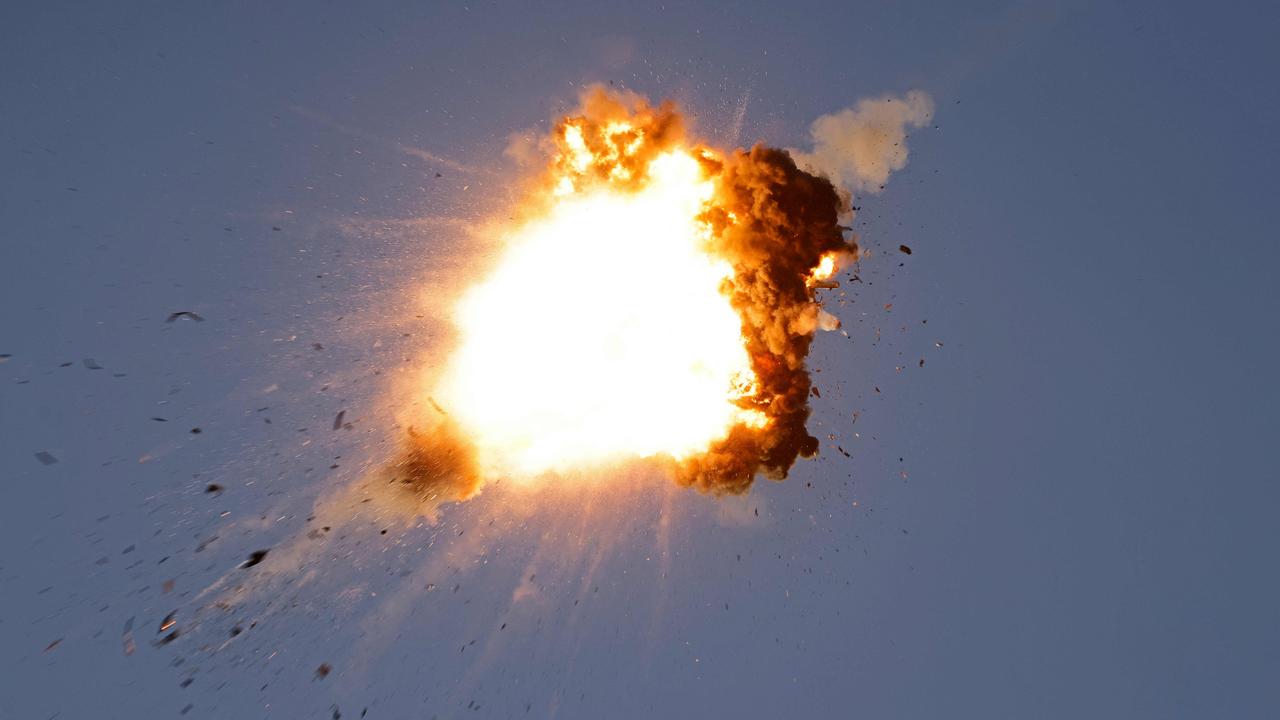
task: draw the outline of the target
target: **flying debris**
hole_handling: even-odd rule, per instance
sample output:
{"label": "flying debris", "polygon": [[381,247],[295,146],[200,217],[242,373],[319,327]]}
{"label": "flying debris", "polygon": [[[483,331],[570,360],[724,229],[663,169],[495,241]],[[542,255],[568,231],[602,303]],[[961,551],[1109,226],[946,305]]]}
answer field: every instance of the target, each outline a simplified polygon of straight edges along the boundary
{"label": "flying debris", "polygon": [[170,314],[164,322],[171,323],[181,318],[188,318],[196,322],[204,322],[204,318],[194,312],[188,311],[178,311]]}

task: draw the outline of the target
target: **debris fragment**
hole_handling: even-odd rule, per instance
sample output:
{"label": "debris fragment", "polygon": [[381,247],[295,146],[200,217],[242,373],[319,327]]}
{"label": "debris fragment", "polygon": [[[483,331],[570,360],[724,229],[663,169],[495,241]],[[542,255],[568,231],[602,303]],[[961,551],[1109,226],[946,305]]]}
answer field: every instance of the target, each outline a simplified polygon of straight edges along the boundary
{"label": "debris fragment", "polygon": [[240,568],[250,568],[262,562],[269,552],[268,549],[254,551],[248,559],[240,565]]}
{"label": "debris fragment", "polygon": [[203,322],[204,318],[194,312],[188,311],[178,311],[170,314],[167,318],[165,322],[170,323],[174,322],[180,318],[186,317],[196,322]]}
{"label": "debris fragment", "polygon": [[333,425],[333,429],[337,430],[341,429],[343,425],[343,421],[345,414],[345,410],[343,410],[338,412],[335,418]]}
{"label": "debris fragment", "polygon": [[211,483],[206,486],[205,491],[207,493],[220,493],[224,490],[223,486],[217,483]]}
{"label": "debris fragment", "polygon": [[329,675],[332,668],[328,663],[322,663],[316,668],[315,675],[317,679],[323,679]]}
{"label": "debris fragment", "polygon": [[96,370],[103,369],[93,358],[85,358],[81,361],[85,368],[92,370]]}
{"label": "debris fragment", "polygon": [[899,247],[900,252],[907,255],[912,255],[912,249],[908,246],[902,243]]}
{"label": "debris fragment", "polygon": [[44,465],[51,465],[57,463],[58,459],[50,453],[46,451],[39,451],[34,454],[35,458]]}
{"label": "debris fragment", "polygon": [[63,638],[58,638],[49,643],[44,650],[46,653],[54,649],[62,642]]}

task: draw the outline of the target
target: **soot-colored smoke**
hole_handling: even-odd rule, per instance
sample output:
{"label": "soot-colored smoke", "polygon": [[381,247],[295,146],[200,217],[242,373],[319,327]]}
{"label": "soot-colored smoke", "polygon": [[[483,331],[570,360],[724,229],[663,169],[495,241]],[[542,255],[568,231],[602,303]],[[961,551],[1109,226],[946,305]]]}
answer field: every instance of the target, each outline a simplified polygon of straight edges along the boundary
{"label": "soot-colored smoke", "polygon": [[818,441],[806,429],[811,384],[806,359],[821,310],[806,279],[825,254],[856,254],[856,242],[844,238],[838,220],[841,205],[838,193],[829,180],[800,170],[786,151],[757,145],[749,151],[737,150],[722,160],[705,160],[718,182],[717,203],[703,214],[713,231],[713,251],[732,262],[735,274],[724,289],[741,318],[746,345],[759,385],[757,392],[741,401],[744,406],[763,412],[770,422],[763,428],[738,426],[705,453],[678,464],[677,481],[713,493],[744,493],[759,473],[771,479],[783,479],[798,457],[809,457],[817,453]]}

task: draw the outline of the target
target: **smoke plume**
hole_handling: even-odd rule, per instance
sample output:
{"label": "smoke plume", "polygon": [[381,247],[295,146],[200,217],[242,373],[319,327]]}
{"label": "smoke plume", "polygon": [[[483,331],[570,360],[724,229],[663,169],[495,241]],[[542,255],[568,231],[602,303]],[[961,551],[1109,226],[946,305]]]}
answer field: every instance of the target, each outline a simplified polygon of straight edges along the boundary
{"label": "smoke plume", "polygon": [[906,140],[908,128],[922,128],[933,117],[934,105],[929,95],[919,90],[912,90],[902,97],[889,95],[861,100],[853,107],[819,117],[811,125],[812,151],[788,150],[798,165],[808,171],[828,177],[834,183],[853,192],[878,192],[888,180],[890,174],[905,167],[908,159]]}

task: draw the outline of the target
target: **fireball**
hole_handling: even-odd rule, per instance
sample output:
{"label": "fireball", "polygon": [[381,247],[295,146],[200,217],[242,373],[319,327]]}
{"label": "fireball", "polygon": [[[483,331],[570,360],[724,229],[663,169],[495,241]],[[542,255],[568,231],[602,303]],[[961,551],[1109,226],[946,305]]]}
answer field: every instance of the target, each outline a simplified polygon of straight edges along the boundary
{"label": "fireball", "polygon": [[645,169],[647,181],[636,191],[606,186],[579,191],[564,189],[547,216],[512,230],[498,267],[466,293],[455,312],[461,338],[440,396],[477,446],[487,470],[517,478],[663,454],[679,459],[704,449],[737,422],[760,422],[759,414],[736,404],[755,384],[738,316],[719,287],[732,276],[732,265],[707,251],[710,229],[699,217],[715,191],[696,160],[683,150],[657,155]]}
{"label": "fireball", "polygon": [[429,393],[484,477],[524,480],[601,470],[632,459],[663,458],[680,482],[714,492],[743,492],[758,471],[780,479],[797,457],[815,453],[817,441],[804,430],[810,381],[803,362],[813,330],[831,325],[813,295],[817,288],[832,287],[838,261],[857,249],[837,228],[838,196],[828,181],[800,171],[785,152],[761,147],[729,154],[685,142],[680,114],[669,103],[654,109],[640,98],[597,91],[584,99],[583,114],[560,121],[552,138],[554,151],[539,191],[528,199],[522,221],[504,231],[495,261],[459,299],[451,313],[459,342]]}

